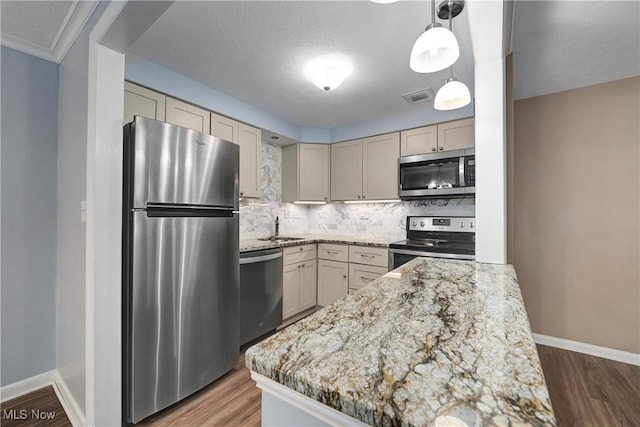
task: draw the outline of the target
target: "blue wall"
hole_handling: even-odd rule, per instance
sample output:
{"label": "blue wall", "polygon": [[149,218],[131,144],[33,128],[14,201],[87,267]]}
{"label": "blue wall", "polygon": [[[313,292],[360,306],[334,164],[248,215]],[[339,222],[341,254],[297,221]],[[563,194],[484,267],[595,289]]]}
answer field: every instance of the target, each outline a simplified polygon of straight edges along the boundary
{"label": "blue wall", "polygon": [[435,110],[431,103],[407,113],[398,114],[332,129],[302,127],[236,99],[159,65],[129,53],[126,57],[125,78],[128,80],[232,118],[282,135],[297,141],[305,142],[328,143],[337,142],[438,123],[446,121],[472,117],[474,113],[473,103],[461,109],[445,112]]}
{"label": "blue wall", "polygon": [[58,65],[2,46],[1,51],[1,208],[2,212],[1,283],[1,386],[7,385],[56,368],[56,264],[58,81],[59,69]]}

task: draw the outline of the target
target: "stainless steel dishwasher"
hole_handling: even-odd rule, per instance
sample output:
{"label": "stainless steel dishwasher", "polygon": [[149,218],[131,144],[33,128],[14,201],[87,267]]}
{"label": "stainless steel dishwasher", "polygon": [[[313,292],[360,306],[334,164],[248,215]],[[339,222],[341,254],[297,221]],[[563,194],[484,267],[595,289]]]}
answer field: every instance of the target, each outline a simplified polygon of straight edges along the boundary
{"label": "stainless steel dishwasher", "polygon": [[278,248],[240,253],[240,344],[242,345],[280,326],[282,321],[283,273],[282,250]]}

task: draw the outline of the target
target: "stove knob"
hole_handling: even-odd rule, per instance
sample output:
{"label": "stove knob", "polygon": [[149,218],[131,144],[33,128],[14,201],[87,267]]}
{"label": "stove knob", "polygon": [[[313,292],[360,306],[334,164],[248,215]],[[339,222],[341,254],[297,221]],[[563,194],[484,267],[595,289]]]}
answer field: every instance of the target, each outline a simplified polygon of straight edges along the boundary
{"label": "stove knob", "polygon": [[420,221],[420,226],[423,227],[425,226],[425,222],[424,221]]}
{"label": "stove knob", "polygon": [[474,226],[474,222],[470,222],[469,225],[470,228],[473,228]]}
{"label": "stove knob", "polygon": [[414,228],[417,224],[417,223],[414,219],[414,221],[412,221],[412,225]]}
{"label": "stove knob", "polygon": [[461,221],[460,224],[460,228],[464,228],[465,227],[465,223]]}

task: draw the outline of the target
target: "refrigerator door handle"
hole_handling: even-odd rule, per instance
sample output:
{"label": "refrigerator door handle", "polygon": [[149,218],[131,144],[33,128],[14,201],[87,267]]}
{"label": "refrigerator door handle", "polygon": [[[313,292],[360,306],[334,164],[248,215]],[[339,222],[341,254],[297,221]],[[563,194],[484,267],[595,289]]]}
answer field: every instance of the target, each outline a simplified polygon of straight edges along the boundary
{"label": "refrigerator door handle", "polygon": [[147,217],[231,217],[235,214],[231,209],[227,208],[213,207],[189,206],[181,206],[153,205],[149,204],[146,209]]}

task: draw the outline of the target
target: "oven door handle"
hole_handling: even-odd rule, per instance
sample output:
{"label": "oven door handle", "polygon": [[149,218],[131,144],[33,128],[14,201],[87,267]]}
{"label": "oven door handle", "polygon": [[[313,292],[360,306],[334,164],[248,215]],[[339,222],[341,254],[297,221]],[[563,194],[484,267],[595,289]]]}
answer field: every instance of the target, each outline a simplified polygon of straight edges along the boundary
{"label": "oven door handle", "polygon": [[441,258],[455,259],[468,260],[475,260],[475,255],[457,254],[453,254],[430,252],[419,251],[396,249],[389,249],[390,254],[410,255],[421,256],[431,256]]}

